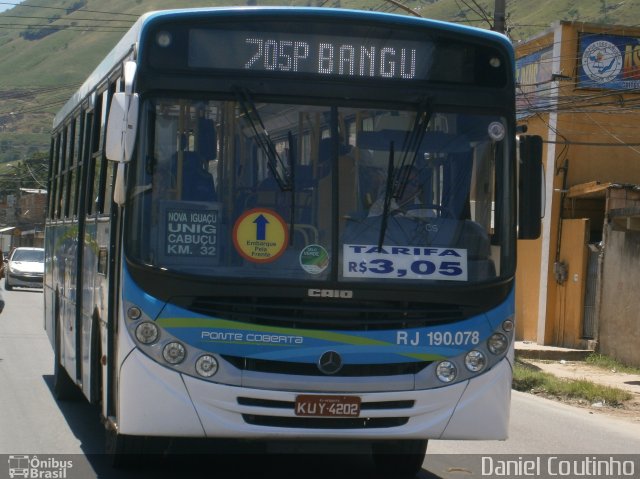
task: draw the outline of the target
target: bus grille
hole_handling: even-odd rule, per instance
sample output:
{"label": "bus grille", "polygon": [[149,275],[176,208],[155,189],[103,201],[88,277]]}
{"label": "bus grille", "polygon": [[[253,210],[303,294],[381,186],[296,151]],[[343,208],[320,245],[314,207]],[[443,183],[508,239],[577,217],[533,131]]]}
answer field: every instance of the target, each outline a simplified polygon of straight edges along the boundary
{"label": "bus grille", "polygon": [[259,415],[243,414],[243,419],[247,424],[261,426],[291,428],[330,429],[363,429],[400,427],[408,422],[408,417],[372,418],[318,418],[265,416]]}
{"label": "bus grille", "polygon": [[[301,363],[266,360],[260,360],[249,358],[223,355],[223,358],[239,369],[246,371],[277,374],[312,376],[327,376],[320,371],[315,363]],[[423,362],[398,363],[382,364],[345,364],[340,371],[333,375],[335,377],[358,377],[381,376],[390,376],[410,374],[417,374],[432,363],[424,360]]]}
{"label": "bus grille", "polygon": [[176,304],[197,313],[213,317],[249,323],[282,327],[313,329],[356,330],[377,330],[416,327],[461,321],[481,311],[456,304],[439,304],[412,302],[371,302],[363,301],[343,302],[315,301],[310,299],[288,298],[256,298],[182,297],[172,299]]}

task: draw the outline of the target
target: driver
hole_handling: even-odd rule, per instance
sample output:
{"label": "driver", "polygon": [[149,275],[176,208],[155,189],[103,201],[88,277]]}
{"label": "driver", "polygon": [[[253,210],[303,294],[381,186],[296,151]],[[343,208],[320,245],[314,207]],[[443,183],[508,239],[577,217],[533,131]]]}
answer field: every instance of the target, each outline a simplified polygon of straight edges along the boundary
{"label": "driver", "polygon": [[[421,194],[423,191],[423,186],[416,168],[412,166],[404,166],[396,177],[402,179],[407,175],[407,179],[405,187],[401,197],[397,199],[392,197],[390,200],[389,213],[404,215],[410,217],[436,217],[435,212],[427,207],[423,208],[418,208],[423,203],[421,200]],[[382,215],[384,210],[385,193],[383,190],[380,195],[370,207],[368,215],[370,217],[378,216]]]}

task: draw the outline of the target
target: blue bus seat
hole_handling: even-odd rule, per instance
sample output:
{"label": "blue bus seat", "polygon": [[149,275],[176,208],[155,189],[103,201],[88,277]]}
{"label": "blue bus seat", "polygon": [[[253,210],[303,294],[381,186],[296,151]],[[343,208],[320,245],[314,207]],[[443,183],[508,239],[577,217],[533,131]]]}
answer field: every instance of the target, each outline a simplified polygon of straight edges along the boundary
{"label": "blue bus seat", "polygon": [[207,169],[207,164],[198,153],[184,151],[183,156],[182,181],[182,199],[190,201],[203,201],[212,202],[217,201],[217,197],[213,177]]}

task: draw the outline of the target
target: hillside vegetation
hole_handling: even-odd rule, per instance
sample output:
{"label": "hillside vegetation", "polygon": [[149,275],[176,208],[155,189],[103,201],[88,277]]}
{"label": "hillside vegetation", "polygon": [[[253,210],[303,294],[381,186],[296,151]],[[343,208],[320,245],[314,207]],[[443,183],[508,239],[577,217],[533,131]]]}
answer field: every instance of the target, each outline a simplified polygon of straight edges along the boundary
{"label": "hillside vegetation", "polygon": [[[24,159],[38,152],[48,151],[49,140],[48,136],[54,114],[141,13],[155,9],[235,5],[287,5],[320,6],[326,8],[354,8],[410,14],[397,6],[398,0],[210,0],[206,1],[188,0],[62,0],[27,0],[20,5],[0,14],[0,169],[2,163]],[[511,38],[516,42],[548,29],[553,22],[560,20],[570,20],[600,23],[624,24],[640,17],[640,2],[593,0],[507,0],[507,27]],[[405,0],[401,3],[422,16],[441,20],[452,21],[484,28],[491,28],[494,0]]]}

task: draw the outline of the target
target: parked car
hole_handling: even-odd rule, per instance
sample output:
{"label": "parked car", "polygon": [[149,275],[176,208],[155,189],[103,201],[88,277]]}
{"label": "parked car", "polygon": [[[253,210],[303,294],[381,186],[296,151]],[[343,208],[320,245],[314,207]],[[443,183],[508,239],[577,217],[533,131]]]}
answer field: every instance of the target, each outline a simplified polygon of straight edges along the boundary
{"label": "parked car", "polygon": [[13,250],[6,261],[4,275],[5,273],[5,289],[10,291],[14,287],[35,287],[40,288],[43,286],[44,266],[44,249],[33,247],[18,247]]}

